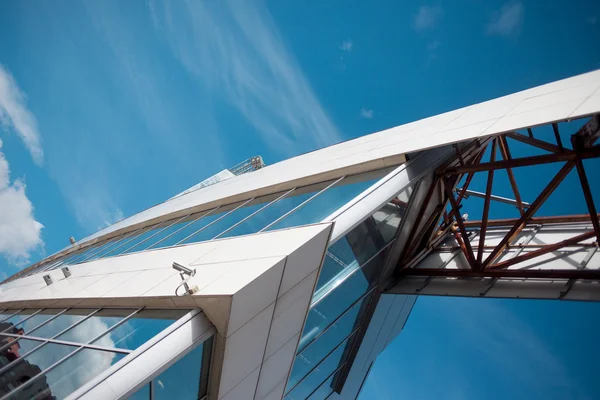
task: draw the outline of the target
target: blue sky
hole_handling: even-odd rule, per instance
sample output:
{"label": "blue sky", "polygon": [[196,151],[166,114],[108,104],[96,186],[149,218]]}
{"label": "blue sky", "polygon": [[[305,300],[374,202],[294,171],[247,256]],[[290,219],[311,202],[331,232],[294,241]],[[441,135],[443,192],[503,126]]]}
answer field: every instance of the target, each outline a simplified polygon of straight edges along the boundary
{"label": "blue sky", "polygon": [[[109,1],[0,2],[0,278],[67,246],[69,237],[81,238],[114,221],[151,206],[248,157],[261,154],[268,165],[303,152],[558,79],[600,68],[600,5],[594,1],[487,1],[477,0],[418,2],[364,1],[254,1],[155,2],[156,1]],[[428,314],[420,299],[413,316]],[[554,205],[545,213],[565,204],[559,195]],[[502,305],[510,315],[519,308]],[[579,210],[583,203],[574,201],[573,210]]]}

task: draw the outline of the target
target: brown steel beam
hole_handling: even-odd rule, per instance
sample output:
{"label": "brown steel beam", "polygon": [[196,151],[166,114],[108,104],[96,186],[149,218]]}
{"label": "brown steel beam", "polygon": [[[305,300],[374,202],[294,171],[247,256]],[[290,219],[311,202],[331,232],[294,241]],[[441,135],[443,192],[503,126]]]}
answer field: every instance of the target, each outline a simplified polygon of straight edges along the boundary
{"label": "brown steel beam", "polygon": [[[590,215],[597,215],[596,208],[582,160],[576,160],[576,166],[582,189]],[[573,147],[578,153],[584,149],[585,145],[581,136],[572,135],[571,140]],[[597,218],[591,218],[591,220],[598,243],[600,244],[600,223]]]}
{"label": "brown steel beam", "polygon": [[[487,222],[488,224],[490,206],[494,175],[494,170],[490,170],[488,173],[484,203],[482,218],[482,225],[479,238],[479,244],[477,254],[477,262],[479,267],[482,263],[483,253],[483,247],[485,243],[485,239],[487,228]],[[494,162],[496,159],[496,150],[498,139],[494,139],[492,143],[490,158],[490,162]]]}
{"label": "brown steel beam", "polygon": [[461,238],[464,243],[465,247],[465,256],[468,261],[471,268],[475,269],[477,266],[472,247],[471,246],[465,226],[459,211],[458,205],[454,196],[451,185],[449,183],[447,178],[443,182],[444,189],[452,207],[455,217],[455,219],[459,227],[460,231],[462,237]]}
{"label": "brown steel beam", "polygon": [[[547,244],[513,244],[508,247],[511,249],[538,249],[547,246]],[[445,252],[450,252],[460,250],[460,246],[439,246],[434,248],[436,251]],[[594,241],[593,243],[581,243],[577,244],[577,247],[588,248],[593,247],[597,247],[597,245]],[[497,245],[485,245],[483,249],[489,250],[494,249]]]}
{"label": "brown steel beam", "polygon": [[[508,175],[511,186],[517,203],[517,207],[522,216],[524,212],[524,208],[522,200],[518,188],[514,174],[511,168],[506,169]],[[506,137],[502,134],[499,138],[500,149],[504,160],[511,160],[512,158]]]}
{"label": "brown steel beam", "polygon": [[552,126],[556,141],[560,151],[564,151],[564,147],[562,143],[562,142],[558,128],[558,125],[555,123],[553,123]]}
{"label": "brown steel beam", "polygon": [[459,150],[457,145],[455,143],[453,146],[455,150],[457,157],[459,161],[460,165],[465,165],[465,163],[462,156],[460,151]]}
{"label": "brown steel beam", "polygon": [[531,128],[527,128],[527,131],[530,138],[534,138]]}
{"label": "brown steel beam", "polygon": [[572,161],[578,159],[584,159],[600,157],[600,144],[591,148],[576,153],[571,151],[554,154],[527,157],[508,160],[485,163],[481,163],[476,165],[468,165],[451,168],[446,169],[443,173],[446,175],[456,175],[473,172],[487,171],[491,169],[502,169],[519,167],[537,165],[566,161]]}
{"label": "brown steel beam", "polygon": [[[527,219],[526,224],[543,224],[562,223],[566,223],[589,222],[591,218],[589,214],[575,214],[577,215],[554,216],[538,217],[534,217]],[[514,225],[520,219],[516,218],[512,218],[508,219],[497,219],[488,221],[488,227],[502,227]],[[475,228],[481,226],[482,221],[473,220],[464,222],[466,228]],[[596,214],[596,218],[600,219],[600,214]]]}
{"label": "brown steel beam", "polygon": [[596,114],[590,118],[590,120],[577,131],[574,136],[580,137],[583,145],[583,147],[590,148],[599,137],[600,139],[600,114]]}
{"label": "brown steel beam", "polygon": [[[460,192],[457,198],[457,204],[461,204],[462,200],[465,196],[469,186],[474,176],[474,173],[469,173],[466,178],[465,183]],[[483,157],[484,154],[487,147],[487,144],[473,159],[471,165],[475,165],[479,163]],[[444,221],[447,223],[454,215],[453,210],[448,214],[444,213]]]}
{"label": "brown steel beam", "polygon": [[428,218],[423,225],[423,228],[416,237],[415,241],[413,241],[413,245],[410,249],[408,254],[412,254],[414,250],[414,246],[422,242],[426,233],[428,232],[432,233],[432,227],[435,231],[435,226],[440,217],[442,205],[438,205],[433,211],[431,215]]}
{"label": "brown steel beam", "polygon": [[[577,170],[586,202],[590,215],[597,215],[596,209],[588,181],[583,164],[582,160],[577,160],[576,163]],[[598,243],[600,243],[600,223],[598,218],[589,218],[591,220]]]}
{"label": "brown steel beam", "polygon": [[507,132],[505,135],[513,139],[521,142],[553,153],[557,153],[561,151],[559,147],[555,145],[541,140],[535,139],[532,135],[528,136],[522,135],[515,132]]}
{"label": "brown steel beam", "polygon": [[500,242],[495,250],[488,256],[483,264],[483,268],[486,268],[492,264],[505,248],[524,227],[527,220],[533,216],[547,199],[573,168],[575,162],[571,161],[564,165],[561,169],[535,200],[527,210],[512,227],[504,238]]}
{"label": "brown steel beam", "polygon": [[415,268],[410,268],[399,271],[399,276],[451,277],[491,278],[529,278],[552,279],[571,279],[600,280],[600,270],[591,270],[587,269],[583,270],[574,269],[566,270],[539,270],[525,269],[519,270],[515,269],[507,270],[489,270],[453,269]]}
{"label": "brown steel beam", "polygon": [[[465,195],[465,193],[472,180],[474,176],[474,173],[469,173],[466,179],[462,189],[457,199],[457,203],[460,204]],[[473,160],[473,162],[469,165],[478,165],[481,160],[485,152],[485,147]]]}
{"label": "brown steel beam", "polygon": [[490,266],[489,268],[496,269],[505,269],[511,266],[519,263],[560,249],[564,247],[576,245],[579,242],[594,237],[595,233],[590,231],[572,238],[564,240],[560,242],[552,244],[549,244],[539,249],[525,253],[516,257],[498,263]]}

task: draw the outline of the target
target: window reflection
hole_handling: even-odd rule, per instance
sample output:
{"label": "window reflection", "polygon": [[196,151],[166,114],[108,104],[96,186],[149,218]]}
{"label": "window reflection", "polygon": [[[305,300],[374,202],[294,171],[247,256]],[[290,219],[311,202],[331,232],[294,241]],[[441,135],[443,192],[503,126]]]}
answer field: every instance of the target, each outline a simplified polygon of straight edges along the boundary
{"label": "window reflection", "polygon": [[212,215],[203,219],[209,218],[210,220],[203,223],[201,229],[196,229],[196,231],[189,236],[178,243],[179,244],[193,243],[210,240],[236,222],[235,220],[236,216],[244,217],[247,211],[243,204],[246,202],[240,202],[229,207],[225,210],[217,214]]}
{"label": "window reflection", "polygon": [[29,332],[34,331],[35,329],[49,320],[57,313],[63,310],[51,310],[53,311],[47,310],[49,311],[43,311],[36,314],[26,319],[26,315],[22,320],[24,322],[19,322],[16,324],[17,328],[23,329],[24,331]]}
{"label": "window reflection", "polygon": [[135,237],[132,241],[128,243],[120,249],[116,251],[111,255],[125,254],[142,250],[144,248],[147,246],[149,241],[154,240],[155,237],[162,235],[162,231],[166,228],[175,223],[178,220],[170,220],[158,224],[154,226],[149,230]]}
{"label": "window reflection", "polygon": [[268,228],[268,230],[274,230],[303,225],[322,221],[352,199],[378,181],[381,176],[377,175],[374,179],[362,180],[353,177],[345,178],[319,195],[285,218]]}
{"label": "window reflection", "polygon": [[[135,310],[103,310],[96,314],[64,333],[58,336],[56,339],[81,343],[86,343],[95,338],[120,321],[126,316],[133,312]],[[110,348],[115,346],[106,346]]]}
{"label": "window reflection", "polygon": [[14,398],[19,398],[54,399],[48,385],[46,376],[40,373],[65,356],[77,349],[77,347],[61,345],[52,343],[45,344],[27,356],[22,357],[20,351],[20,342],[25,339],[17,340],[12,338],[2,337],[4,345],[8,340],[12,345],[0,355],[3,365],[12,364],[0,374],[0,395],[5,395],[23,385],[27,385]]}
{"label": "window reflection", "polygon": [[339,319],[332,324],[311,342],[307,343],[306,339],[313,336],[306,335],[298,348],[303,349],[295,360],[290,378],[290,382],[296,382],[300,380],[315,366],[319,364],[324,357],[328,354],[344,339],[349,336],[356,327],[356,322],[362,315],[369,302],[371,296],[367,296],[358,302],[344,313]]}
{"label": "window reflection", "polygon": [[[56,399],[61,399],[65,398],[70,394],[125,357],[127,355],[105,351],[90,349],[83,349],[54,368],[46,374],[49,390]],[[43,376],[39,376],[36,381],[43,381]],[[40,382],[33,382],[35,384]]]}
{"label": "window reflection", "polygon": [[323,382],[329,378],[331,374],[335,372],[343,358],[346,356],[344,351],[346,344],[355,337],[351,336],[338,345],[320,364],[316,365],[304,379],[298,382],[294,382],[290,379],[288,382],[287,390],[291,390],[285,398],[287,400],[307,399]]}
{"label": "window reflection", "polygon": [[150,384],[147,384],[130,396],[129,395],[128,400],[150,400]]}
{"label": "window reflection", "polygon": [[185,242],[188,238],[204,228],[227,212],[221,212],[219,209],[203,214],[203,217],[189,223],[184,224],[180,229],[156,244],[151,246],[150,248],[159,248],[168,247]]}
{"label": "window reflection", "polygon": [[[313,298],[313,305],[309,311],[298,349],[299,353],[296,357],[287,387],[289,391],[297,382],[302,382],[285,398],[318,398],[331,392],[328,384],[322,383],[325,379],[332,382],[333,378],[323,374],[324,366],[329,366],[333,359],[329,356],[323,361],[330,351],[360,326],[370,295],[361,300],[361,297],[371,289],[378,279],[389,251],[389,245],[395,237],[408,205],[413,188],[408,188],[392,199],[346,235],[328,248]],[[336,353],[345,351],[337,347]],[[341,355],[335,362],[340,363]],[[331,371],[339,366],[335,365]]]}
{"label": "window reflection", "polygon": [[309,191],[298,189],[261,211],[230,231],[224,234],[222,237],[228,237],[254,233],[258,232],[309,198],[313,195],[316,189],[320,190],[322,188],[320,185],[317,189],[311,187]]}
{"label": "window reflection", "polygon": [[[25,330],[30,335],[43,338],[51,338],[68,328],[94,311],[93,309],[77,309],[75,310],[70,310],[57,317],[43,325],[36,328],[30,331]],[[48,310],[48,312],[52,312],[54,310]]]}
{"label": "window reflection", "polygon": [[[63,310],[57,309],[45,309],[33,315],[36,310],[23,310],[6,321],[0,323],[0,397],[5,396],[12,399],[34,398],[41,400],[63,399],[116,363],[185,314],[188,310],[145,310],[134,313],[133,309],[105,309],[100,311],[87,309],[69,310],[59,315]],[[182,363],[175,375],[180,376],[184,373],[195,373],[195,360],[202,366],[201,348],[194,357],[190,352],[189,362]],[[87,343],[97,337],[93,344],[94,348],[88,347]],[[54,342],[56,336],[60,343]],[[170,378],[166,375],[165,382]],[[31,317],[24,321],[27,316]]]}
{"label": "window reflection", "polygon": [[378,276],[381,267],[385,258],[385,252],[377,255],[364,266],[354,272],[338,287],[311,308],[308,314],[301,340],[299,350],[300,350],[322,332],[357,300],[370,289],[375,282],[374,278]]}
{"label": "window reflection", "polygon": [[[202,397],[205,388],[201,388],[201,372],[204,354],[204,342],[182,358],[156,378],[154,380],[154,400],[170,400],[174,399],[183,400],[194,400]],[[205,355],[210,357],[210,354]]]}
{"label": "window reflection", "polygon": [[[172,224],[164,229],[158,234],[150,239],[146,242],[138,246],[138,248],[136,251],[162,247],[166,246],[162,243],[167,241],[175,235],[180,232],[185,228],[193,224],[207,212],[202,212],[191,215],[176,222]],[[177,240],[171,243],[175,243],[183,238],[187,236],[186,235]]]}
{"label": "window reflection", "polygon": [[[7,318],[4,322],[12,323],[10,324],[13,325],[17,323],[26,319],[39,310],[35,309],[24,309],[13,315],[9,318]],[[5,330],[0,330],[0,332],[4,331]]]}
{"label": "window reflection", "polygon": [[134,350],[157,334],[165,329],[176,320],[185,314],[188,310],[171,310],[167,311],[149,310],[144,310],[136,314],[131,318],[107,334],[94,341],[93,344],[97,344],[106,347],[113,347],[125,349]]}

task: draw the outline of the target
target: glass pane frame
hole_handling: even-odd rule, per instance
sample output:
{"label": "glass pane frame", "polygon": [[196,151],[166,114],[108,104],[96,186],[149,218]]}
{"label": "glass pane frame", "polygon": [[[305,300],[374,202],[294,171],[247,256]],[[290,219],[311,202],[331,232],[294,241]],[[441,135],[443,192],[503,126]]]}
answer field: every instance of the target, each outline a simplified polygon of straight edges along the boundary
{"label": "glass pane frame", "polygon": [[[320,219],[293,222],[288,226],[276,227],[288,218],[296,218],[295,214],[333,187],[338,188],[349,187],[353,184],[371,182],[375,183],[389,173],[394,168],[389,167],[358,174],[344,176],[334,179],[319,182],[257,197],[224,205],[208,210],[200,211],[178,218],[174,218],[130,231],[85,247],[59,258],[41,265],[25,275],[26,276],[59,268],[63,266],[73,265],[110,257],[153,249],[172,247],[190,243],[197,243],[229,237],[256,233],[272,230],[300,226],[320,222]],[[245,223],[251,223],[254,217],[261,216],[281,200],[290,199],[307,194],[312,195],[262,228],[239,234],[230,234]],[[205,237],[196,241],[193,237],[208,229],[223,219],[227,219],[232,213],[241,208],[265,202],[264,206],[225,227],[209,237]],[[203,226],[198,223],[199,229],[180,240],[166,246],[160,245],[181,231],[217,213],[222,213],[216,219]],[[340,202],[338,209],[342,208],[353,199],[349,197]],[[137,242],[137,239],[153,230],[157,231]],[[185,223],[174,232],[168,231],[172,227]],[[163,238],[162,232],[170,232]]]}
{"label": "glass pane frame", "polygon": [[[45,383],[49,373],[60,377],[65,374],[62,372],[56,375],[55,369],[68,363],[79,365],[74,359],[85,353],[104,354],[109,357],[113,365],[133,352],[133,349],[113,347],[107,347],[96,344],[97,341],[131,321],[142,317],[141,321],[154,320],[164,320],[168,322],[168,326],[161,328],[143,341],[142,345],[159,333],[164,331],[171,325],[182,319],[184,315],[189,314],[189,309],[179,309],[159,310],[138,308],[134,309],[113,308],[95,309],[46,309],[36,310],[19,310],[10,317],[17,317],[21,315],[29,316],[20,320],[14,325],[16,326],[37,315],[50,315],[51,317],[32,329],[32,332],[58,318],[66,315],[85,315],[84,317],[48,338],[10,332],[0,333],[0,338],[8,343],[3,345],[1,349],[18,344],[20,340],[38,344],[0,368],[0,374],[4,374],[20,363],[24,363],[29,356],[34,356],[49,345],[70,349],[66,355],[42,370],[38,368],[38,373],[25,382],[13,389],[3,397],[11,398],[33,387],[52,387],[56,384],[62,384],[58,378],[49,383]],[[83,342],[76,342],[59,339],[64,334],[77,328],[94,317],[121,317],[120,321],[100,332],[96,332],[92,338]],[[89,375],[86,379],[93,380],[94,376]],[[68,390],[74,391],[79,387],[75,387]]]}
{"label": "glass pane frame", "polygon": [[[335,239],[330,247],[342,242],[342,253],[336,255],[341,256],[341,264],[325,275],[325,282],[317,284],[299,344],[295,361],[302,362],[299,358],[305,351],[316,345],[311,354],[297,370],[294,378],[294,367],[287,382],[286,397],[294,392],[295,388],[310,375],[312,370],[306,372],[307,367],[316,362],[321,365],[329,355],[324,358],[317,350],[324,346],[324,353],[335,341],[336,332],[329,333],[338,320],[347,317],[351,309],[364,301],[368,302],[365,309],[356,315],[354,326],[357,332],[364,328],[364,319],[371,302],[366,296],[371,296],[376,287],[372,282],[377,282],[389,255],[391,246],[395,243],[397,235],[402,229],[407,212],[421,181],[409,181],[388,200],[383,199],[379,206],[339,239]],[[308,398],[320,398],[333,390],[328,387],[329,383],[336,385],[339,376],[345,373],[346,368],[353,358],[353,349],[356,345],[354,339],[343,344],[345,354],[336,369],[309,393],[301,393]],[[364,268],[372,269],[371,273],[365,271],[366,283],[370,282],[361,297],[350,304],[344,304],[348,300],[352,301],[354,297],[349,295],[348,290],[355,294],[356,290],[342,289],[347,281],[356,279]],[[313,309],[322,316],[323,322],[317,318],[313,321],[323,325],[315,334],[310,328],[310,316]],[[319,305],[325,301],[341,305],[338,310],[326,308],[319,313]],[[331,220],[335,220],[354,204],[349,204],[332,214]],[[372,244],[356,238],[369,236],[374,232],[377,239]],[[357,199],[363,199],[381,187],[385,187],[385,181],[372,190]],[[344,240],[352,256],[344,258]],[[351,234],[362,225],[365,225],[365,232],[357,231],[353,238]],[[320,340],[328,335],[330,336],[323,344],[319,344]],[[333,321],[329,319],[338,315]],[[383,189],[384,195],[387,189]]]}
{"label": "glass pane frame", "polygon": [[[195,350],[202,346],[201,353],[203,354],[200,372],[200,376],[195,378],[200,384],[200,396],[196,392],[193,398],[204,398],[205,391],[208,387],[208,383],[214,348],[213,341],[217,333],[216,329],[200,309],[196,308],[188,312],[169,327],[137,349],[119,363],[112,366],[76,391],[73,396],[77,397],[85,394],[91,398],[100,397],[105,394],[104,385],[108,385],[112,388],[118,387],[118,392],[114,395],[120,398],[128,398],[141,391],[145,394],[149,391],[142,388],[149,386],[151,392],[154,385],[152,381]],[[122,385],[123,376],[127,377],[128,385]]]}

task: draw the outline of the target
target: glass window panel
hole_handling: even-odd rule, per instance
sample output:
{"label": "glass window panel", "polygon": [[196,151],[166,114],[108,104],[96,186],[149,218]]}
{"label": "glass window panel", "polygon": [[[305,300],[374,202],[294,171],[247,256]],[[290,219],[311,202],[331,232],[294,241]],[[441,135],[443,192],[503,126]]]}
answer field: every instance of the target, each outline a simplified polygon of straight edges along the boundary
{"label": "glass window panel", "polygon": [[181,243],[192,243],[210,240],[222,232],[261,207],[263,206],[250,202],[243,206],[237,209],[236,208],[245,202],[241,202],[232,205],[229,207],[229,211],[225,211],[214,217],[211,225],[205,224],[206,228],[186,239]]}
{"label": "glass window panel", "polygon": [[[0,395],[4,395],[16,388],[29,381],[42,371],[77,349],[77,347],[48,343],[24,357],[12,355],[15,361],[12,366],[0,375]],[[33,382],[38,384],[32,384],[18,394],[15,398],[21,399],[26,398],[31,398],[38,393],[44,390],[43,379],[37,379]],[[19,342],[25,342],[24,338]],[[39,378],[45,378],[43,375]]]}
{"label": "glass window panel", "polygon": [[202,212],[190,216],[183,219],[182,220],[167,227],[163,230],[157,235],[151,238],[138,247],[145,249],[156,247],[163,247],[162,242],[167,240],[173,235],[188,225],[193,223],[206,212]]}
{"label": "glass window panel", "polygon": [[198,399],[201,392],[200,383],[200,377],[202,362],[204,355],[204,342],[186,355],[165,371],[154,380],[154,400],[169,400],[173,399],[184,400],[194,400]]}
{"label": "glass window panel", "polygon": [[[8,330],[12,330],[15,326],[17,324],[24,320],[24,319],[29,317],[33,314],[40,310],[34,309],[26,309],[21,311],[17,314],[12,316],[4,321],[0,323],[0,333]],[[30,318],[35,318],[34,316]]]}
{"label": "glass window panel", "polygon": [[[222,236],[220,237],[229,237],[255,233],[259,231],[312,196],[315,191],[304,192],[294,191],[286,197],[281,199],[247,220]],[[282,192],[273,198],[275,199],[280,196]]]}
{"label": "glass window panel", "polygon": [[[190,223],[184,224],[181,230],[178,231],[169,237],[157,244],[152,246],[152,248],[162,248],[176,245],[177,244],[204,227],[224,214],[215,210],[209,214]],[[201,214],[200,216],[205,214]]]}
{"label": "glass window panel", "polygon": [[54,269],[64,264],[71,264],[82,257],[89,252],[91,252],[91,250],[96,248],[95,246],[91,246],[84,249],[78,250],[70,254],[63,256],[59,259],[51,262],[45,265],[43,269],[48,270]]}
{"label": "glass window panel", "polygon": [[126,356],[125,354],[121,354],[105,351],[89,349],[83,349],[72,356],[45,374],[35,379],[30,386],[30,388],[38,387],[34,392],[40,393],[42,388],[48,388],[43,392],[55,397],[57,399],[63,399]]}
{"label": "glass window panel", "polygon": [[118,237],[111,241],[106,243],[100,250],[93,254],[78,262],[86,262],[105,257],[111,253],[115,251],[124,249],[127,244],[131,241],[138,235],[144,232],[146,228],[130,232]]}
{"label": "glass window panel", "polygon": [[[102,247],[113,243],[113,241],[107,241],[94,245],[90,246],[75,254],[64,259],[61,265],[64,264],[71,264],[69,265],[75,264],[89,257],[96,252],[100,250]],[[52,268],[60,266],[57,265]]]}
{"label": "glass window panel", "polygon": [[399,226],[404,215],[409,198],[409,194],[412,190],[408,189],[396,197],[392,202],[388,203],[356,227],[343,238],[339,240],[328,249],[315,291],[317,297],[320,289],[342,279],[365,262],[377,252],[395,238]]}
{"label": "glass window panel", "polygon": [[377,178],[354,182],[350,182],[352,178],[346,178],[334,185],[282,220],[270,227],[268,230],[280,229],[308,224],[322,221],[324,219],[379,180],[381,176],[377,176]]}
{"label": "glass window panel", "polygon": [[180,311],[176,310],[160,311],[149,310],[145,310],[136,314],[131,318],[104,336],[92,343],[108,347],[113,347],[134,350],[165,329],[175,321],[189,311],[185,310]]}
{"label": "glass window panel", "polygon": [[[12,337],[4,336],[0,336],[0,345],[1,349],[2,361],[0,367],[11,361],[13,361],[44,344],[43,342],[34,340],[26,339],[19,339]],[[4,348],[7,344],[11,344],[8,347]]]}
{"label": "glass window panel", "polygon": [[326,284],[330,282],[342,271],[352,271],[361,266],[360,265],[350,246],[346,237],[344,237],[328,248],[315,290],[316,293]]}
{"label": "glass window panel", "polygon": [[106,250],[116,245],[117,242],[125,236],[119,236],[110,240],[106,240],[90,247],[78,256],[69,259],[66,263],[71,264],[75,264],[87,261],[97,254]]}
{"label": "glass window panel", "polygon": [[51,338],[53,337],[62,331],[65,330],[94,311],[93,309],[77,309],[73,310],[70,310],[36,329],[29,331],[25,330],[25,335],[29,335],[44,338]]}
{"label": "glass window panel", "polygon": [[309,343],[318,335],[328,327],[332,322],[346,310],[370,288],[378,276],[384,260],[386,252],[384,251],[376,256],[364,266],[360,269],[356,270],[334,290],[327,294],[324,298],[311,308],[308,314],[299,349],[300,351]]}
{"label": "glass window panel", "polygon": [[[1,314],[0,315],[0,321],[3,321],[7,319],[18,310],[9,310]],[[2,328],[0,331],[3,330]]]}
{"label": "glass window panel", "polygon": [[124,237],[118,237],[113,240],[109,240],[94,248],[80,257],[69,262],[70,264],[74,264],[86,262],[99,258],[100,254],[104,253],[113,248],[117,246],[120,241],[124,239]]}
{"label": "glass window panel", "polygon": [[133,395],[129,396],[128,400],[150,400],[150,384],[147,384],[136,392]]}
{"label": "glass window panel", "polygon": [[305,399],[327,379],[330,374],[334,372],[342,361],[342,359],[346,345],[355,336],[352,336],[344,341],[302,380],[298,382],[291,379],[288,382],[286,391],[292,389],[285,398],[287,400]]}
{"label": "glass window panel", "polygon": [[299,381],[315,366],[319,364],[324,357],[328,354],[356,328],[355,324],[361,313],[369,302],[371,295],[358,302],[343,314],[336,322],[331,325],[317,338],[313,342],[309,343],[303,340],[300,345],[304,349],[298,355],[295,360],[290,378],[295,381]]}
{"label": "glass window panel", "polygon": [[124,254],[133,252],[138,251],[146,247],[148,240],[150,240],[156,236],[164,229],[175,222],[174,220],[171,220],[160,223],[148,228],[148,229],[136,237],[128,243],[119,249],[110,254],[112,256],[120,254]]}
{"label": "glass window panel", "polygon": [[29,333],[43,323],[47,321],[63,310],[57,309],[53,309],[55,310],[49,309],[51,310],[45,310],[35,315],[23,322],[16,325],[16,329],[23,329],[25,335],[31,334]]}
{"label": "glass window panel", "polygon": [[333,382],[336,376],[336,373],[333,373],[326,381],[322,383],[319,387],[307,400],[323,400],[327,399],[329,395],[333,392]]}
{"label": "glass window panel", "polygon": [[111,257],[120,254],[131,247],[137,244],[146,238],[154,234],[154,229],[159,229],[163,224],[158,224],[150,226],[141,229],[136,233],[122,240],[121,243],[109,250],[100,255],[100,258]]}
{"label": "glass window panel", "polygon": [[[133,312],[134,310],[117,309],[113,310],[108,309],[106,310],[102,310],[78,325],[57,337],[60,340],[70,341],[80,343],[86,343],[98,336],[120,321],[126,316]],[[96,345],[108,347],[114,347],[109,336],[105,336],[102,340],[95,342]]]}

